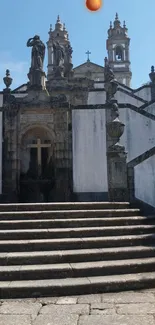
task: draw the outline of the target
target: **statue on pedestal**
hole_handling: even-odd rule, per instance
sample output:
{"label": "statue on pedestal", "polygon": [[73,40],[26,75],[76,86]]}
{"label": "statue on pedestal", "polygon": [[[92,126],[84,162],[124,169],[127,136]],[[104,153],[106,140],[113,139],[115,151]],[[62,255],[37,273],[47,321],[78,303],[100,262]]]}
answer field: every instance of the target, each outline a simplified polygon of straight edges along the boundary
{"label": "statue on pedestal", "polygon": [[64,47],[61,45],[60,44],[58,40],[55,44],[55,41],[53,44],[54,60],[55,64],[57,67],[62,66],[63,66],[64,62],[65,55],[64,51]]}
{"label": "statue on pedestal", "polygon": [[72,64],[72,55],[73,51],[71,46],[69,45],[71,44],[67,44],[65,47],[66,56],[66,60],[68,64]]}
{"label": "statue on pedestal", "polygon": [[37,35],[33,36],[35,37],[29,39],[27,42],[27,47],[32,47],[31,62],[31,69],[38,69],[42,71],[43,69],[43,65],[45,54],[45,46],[43,42],[41,41],[39,36]]}
{"label": "statue on pedestal", "polygon": [[45,74],[43,70],[43,66],[45,54],[45,46],[43,42],[41,41],[39,36],[37,35],[33,36],[35,37],[29,39],[27,42],[27,47],[32,47],[31,58],[31,66],[28,75],[28,77],[30,81],[29,85],[29,89],[33,89],[40,90],[44,89],[45,79]]}

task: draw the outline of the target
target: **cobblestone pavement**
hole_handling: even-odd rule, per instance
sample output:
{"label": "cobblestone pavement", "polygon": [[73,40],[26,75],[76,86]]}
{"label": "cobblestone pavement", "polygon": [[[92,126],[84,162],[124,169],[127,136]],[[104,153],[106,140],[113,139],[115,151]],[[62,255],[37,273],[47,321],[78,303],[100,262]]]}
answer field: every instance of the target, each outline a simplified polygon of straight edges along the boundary
{"label": "cobblestone pavement", "polygon": [[59,297],[31,299],[5,300],[0,300],[0,325],[97,325],[155,325],[155,289],[150,290],[124,292],[118,293],[111,293],[91,295],[86,295],[67,297]]}

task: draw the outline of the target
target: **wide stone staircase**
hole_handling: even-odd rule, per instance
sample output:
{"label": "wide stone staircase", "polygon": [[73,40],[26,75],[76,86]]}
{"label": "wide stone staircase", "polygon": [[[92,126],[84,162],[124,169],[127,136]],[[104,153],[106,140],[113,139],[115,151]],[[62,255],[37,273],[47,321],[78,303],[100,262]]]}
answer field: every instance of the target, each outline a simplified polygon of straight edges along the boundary
{"label": "wide stone staircase", "polygon": [[155,216],[142,216],[139,209],[131,209],[129,203],[93,203],[83,203],[18,204],[0,204],[0,298],[12,298],[83,294],[92,293],[147,288],[155,286]]}

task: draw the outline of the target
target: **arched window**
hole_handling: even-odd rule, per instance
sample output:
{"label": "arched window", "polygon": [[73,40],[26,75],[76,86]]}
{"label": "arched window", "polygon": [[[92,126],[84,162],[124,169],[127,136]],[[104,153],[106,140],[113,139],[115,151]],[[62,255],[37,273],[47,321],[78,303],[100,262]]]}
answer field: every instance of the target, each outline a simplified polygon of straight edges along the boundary
{"label": "arched window", "polygon": [[121,47],[119,46],[117,47],[116,48],[115,53],[115,57],[116,61],[123,61],[123,51]]}

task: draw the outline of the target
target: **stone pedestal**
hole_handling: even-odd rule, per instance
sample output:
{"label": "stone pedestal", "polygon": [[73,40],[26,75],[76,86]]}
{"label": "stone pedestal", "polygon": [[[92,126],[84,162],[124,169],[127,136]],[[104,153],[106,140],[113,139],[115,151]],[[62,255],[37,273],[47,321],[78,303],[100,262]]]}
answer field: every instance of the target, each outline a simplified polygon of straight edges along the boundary
{"label": "stone pedestal", "polygon": [[108,173],[109,197],[109,201],[124,201],[128,201],[128,197],[127,176],[127,170],[126,157],[127,155],[123,147],[118,144],[108,148],[107,154],[108,168]]}
{"label": "stone pedestal", "polygon": [[44,90],[45,88],[45,78],[46,76],[44,71],[30,68],[28,75],[28,77],[30,81],[28,87],[29,91],[30,89],[37,90]]}
{"label": "stone pedestal", "polygon": [[118,105],[116,100],[111,100],[111,103],[109,103],[106,116],[107,120],[106,128],[107,132],[107,159],[108,181],[108,185],[109,201],[128,201],[128,196],[127,175],[127,164],[126,162],[127,154],[125,151],[125,147],[119,143],[121,137],[124,131],[124,125],[119,119]]}

